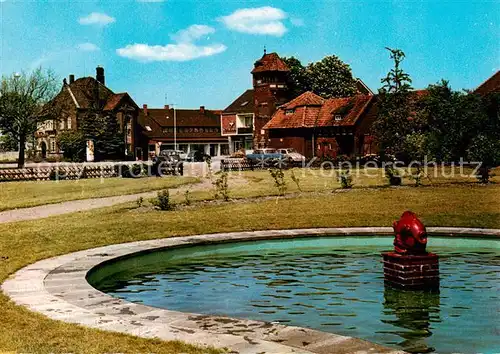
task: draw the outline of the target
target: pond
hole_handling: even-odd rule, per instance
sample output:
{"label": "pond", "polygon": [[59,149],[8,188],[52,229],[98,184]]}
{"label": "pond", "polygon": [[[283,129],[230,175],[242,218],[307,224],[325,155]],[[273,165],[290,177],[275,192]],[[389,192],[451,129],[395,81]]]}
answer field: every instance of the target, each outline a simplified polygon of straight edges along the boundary
{"label": "pond", "polygon": [[401,291],[384,286],[381,252],[392,248],[392,237],[310,237],[296,239],[242,242],[171,249],[144,254],[121,260],[93,270],[87,279],[93,286],[106,293],[129,301],[172,310],[275,322],[304,327],[360,338],[413,353],[439,352],[492,353],[500,349],[499,336],[500,332],[499,299],[500,251],[498,240],[485,240],[429,237],[428,250],[440,255],[440,293]]}

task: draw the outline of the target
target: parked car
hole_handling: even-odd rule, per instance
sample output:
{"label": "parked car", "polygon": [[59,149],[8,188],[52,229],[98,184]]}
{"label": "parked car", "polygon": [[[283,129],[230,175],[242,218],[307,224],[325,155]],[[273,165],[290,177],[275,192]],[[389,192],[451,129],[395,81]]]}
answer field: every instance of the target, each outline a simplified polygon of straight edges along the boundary
{"label": "parked car", "polygon": [[285,156],[295,164],[299,164],[305,161],[306,160],[305,156],[297,152],[295,149],[291,148],[281,148],[283,149],[278,149],[277,151]]}
{"label": "parked car", "polygon": [[179,150],[171,150],[167,149],[165,150],[161,150],[158,156],[159,159],[164,161],[168,159],[167,158],[176,162],[181,161],[181,156],[180,158]]}
{"label": "parked car", "polygon": [[191,150],[186,156],[185,161],[190,162],[202,162],[211,159],[211,157],[201,151],[197,150]]}
{"label": "parked car", "polygon": [[283,154],[279,152],[275,149],[269,148],[265,148],[259,149],[254,150],[252,154],[247,154],[246,158],[256,164],[261,164],[265,167],[286,167],[290,163],[290,159]]}

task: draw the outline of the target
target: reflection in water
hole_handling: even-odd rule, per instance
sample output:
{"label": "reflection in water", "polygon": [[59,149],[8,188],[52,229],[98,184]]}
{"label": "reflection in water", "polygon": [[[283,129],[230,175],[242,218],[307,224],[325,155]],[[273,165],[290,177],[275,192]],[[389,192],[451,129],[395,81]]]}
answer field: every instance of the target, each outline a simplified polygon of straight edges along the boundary
{"label": "reflection in water", "polygon": [[136,302],[179,311],[254,319],[312,328],[360,338],[412,352],[467,353],[492,353],[499,347],[498,336],[500,319],[498,315],[500,261],[498,248],[484,249],[433,247],[433,251],[439,254],[441,279],[440,294],[421,292],[408,292],[384,287],[383,270],[380,254],[386,247],[359,245],[339,248],[337,244],[316,239],[304,240],[255,242],[239,246],[223,245],[153,253],[121,261],[112,266],[102,268],[95,276],[99,281],[94,286],[112,295]]}
{"label": "reflection in water", "polygon": [[382,319],[382,322],[393,325],[399,336],[404,339],[397,344],[409,353],[426,353],[433,352],[435,349],[426,343],[426,338],[432,337],[431,322],[440,322],[439,312],[440,298],[439,293],[435,293],[420,291],[407,291],[396,289],[386,286],[384,292],[384,302],[383,317],[390,316],[388,319]]}

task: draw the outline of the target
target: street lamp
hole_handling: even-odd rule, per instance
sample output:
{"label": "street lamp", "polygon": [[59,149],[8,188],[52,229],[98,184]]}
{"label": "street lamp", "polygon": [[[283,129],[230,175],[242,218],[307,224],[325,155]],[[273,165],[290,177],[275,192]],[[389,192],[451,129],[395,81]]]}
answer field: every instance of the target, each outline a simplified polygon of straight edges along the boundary
{"label": "street lamp", "polygon": [[[174,150],[177,150],[177,139],[176,122],[176,112],[175,103],[173,103],[169,104],[173,107],[174,115],[174,132],[173,130],[174,136]],[[169,118],[168,114],[167,117],[168,118]]]}

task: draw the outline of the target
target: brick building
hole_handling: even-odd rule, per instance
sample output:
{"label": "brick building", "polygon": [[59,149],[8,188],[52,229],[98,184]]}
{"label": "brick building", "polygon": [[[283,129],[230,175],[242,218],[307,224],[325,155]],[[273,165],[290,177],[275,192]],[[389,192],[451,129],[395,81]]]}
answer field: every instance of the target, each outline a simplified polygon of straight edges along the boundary
{"label": "brick building", "polygon": [[227,137],[231,153],[240,149],[252,149],[258,147],[263,147],[267,145],[267,134],[263,127],[271,118],[277,107],[287,102],[290,98],[290,94],[288,88],[288,82],[289,68],[279,56],[275,53],[268,53],[264,52],[264,55],[254,63],[254,67],[251,72],[253,79],[253,89],[247,90],[242,94],[223,111],[221,117],[221,125],[222,135]]}
{"label": "brick building", "polygon": [[334,158],[340,155],[354,156],[375,153],[376,149],[373,138],[370,134],[370,128],[377,115],[376,96],[358,94],[352,97],[325,99],[311,92],[306,92],[278,108],[272,118],[264,127],[268,134],[268,146],[275,148],[293,148],[307,157],[311,156]]}
{"label": "brick building", "polygon": [[125,154],[134,156],[142,154],[135,144],[136,132],[135,128],[139,109],[128,93],[115,93],[105,85],[104,67],[96,67],[96,77],[84,77],[75,80],[74,75],[69,75],[69,82],[64,78],[61,90],[49,104],[55,106],[60,113],[58,118],[49,120],[39,124],[35,135],[37,152],[42,158],[51,157],[60,157],[62,153],[57,144],[57,137],[61,132],[78,130],[80,122],[90,110],[94,110],[99,114],[116,116],[122,133],[126,149]]}
{"label": "brick building", "polygon": [[[194,151],[200,151],[211,156],[229,155],[228,139],[221,135],[220,110],[209,110],[202,106],[198,109],[174,109],[166,105],[162,108],[150,108],[146,105],[143,105],[143,109],[139,111],[138,120],[138,144],[144,153],[140,158],[145,159],[150,158],[164,149],[175,149],[182,150],[187,153]],[[174,114],[175,116],[175,126],[174,123]]]}

